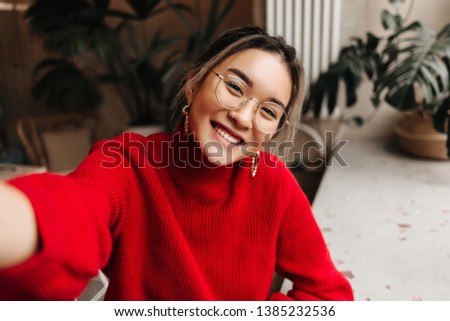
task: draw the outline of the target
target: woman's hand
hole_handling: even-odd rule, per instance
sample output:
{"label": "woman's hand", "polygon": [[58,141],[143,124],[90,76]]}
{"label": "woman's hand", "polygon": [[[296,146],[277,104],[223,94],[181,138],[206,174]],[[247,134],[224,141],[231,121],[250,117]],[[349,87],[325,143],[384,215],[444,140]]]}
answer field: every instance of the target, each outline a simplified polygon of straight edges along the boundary
{"label": "woman's hand", "polygon": [[34,211],[29,201],[25,195],[17,189],[3,182],[0,182],[0,269],[7,268],[22,263],[32,256],[36,252],[38,245],[38,231]]}

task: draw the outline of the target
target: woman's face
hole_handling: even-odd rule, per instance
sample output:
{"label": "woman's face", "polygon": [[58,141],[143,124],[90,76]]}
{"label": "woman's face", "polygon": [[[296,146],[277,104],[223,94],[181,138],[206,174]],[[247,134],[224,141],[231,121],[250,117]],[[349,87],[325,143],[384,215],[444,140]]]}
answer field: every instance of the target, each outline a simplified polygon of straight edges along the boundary
{"label": "woman's face", "polygon": [[[279,55],[258,49],[248,49],[231,56],[215,67],[206,77],[200,86],[186,89],[186,96],[191,108],[189,114],[189,128],[194,135],[194,139],[201,148],[203,153],[212,164],[222,166],[230,164],[252,155],[261,148],[263,143],[266,139],[265,134],[258,130],[253,120],[254,111],[258,104],[264,102],[276,102],[285,108],[289,101],[291,93],[292,83],[288,68]],[[220,79],[214,72],[223,76],[230,75],[240,77],[249,87],[249,98],[253,98],[236,110],[232,111],[223,107],[216,98],[215,90]]]}

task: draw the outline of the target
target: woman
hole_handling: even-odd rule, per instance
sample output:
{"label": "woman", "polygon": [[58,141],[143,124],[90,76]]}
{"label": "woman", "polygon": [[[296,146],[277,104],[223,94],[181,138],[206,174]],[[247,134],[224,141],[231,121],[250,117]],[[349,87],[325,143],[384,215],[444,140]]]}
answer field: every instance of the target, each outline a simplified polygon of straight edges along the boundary
{"label": "woman", "polygon": [[[307,200],[293,176],[277,158],[259,150],[271,139],[285,140],[300,115],[300,103],[304,91],[303,72],[294,50],[280,38],[270,37],[257,27],[242,27],[228,31],[215,40],[186,77],[175,104],[185,114],[179,129],[175,134],[161,133],[147,137],[131,134],[124,134],[113,140],[96,143],[86,160],[72,173],[64,177],[51,174],[40,174],[15,179],[0,187],[0,224],[3,235],[0,241],[0,299],[75,299],[100,268],[110,279],[106,300],[342,300],[353,299],[351,287],[347,281],[334,267]],[[278,292],[268,296],[274,270],[293,281],[293,288],[286,296]],[[15,244],[14,251],[8,251],[10,244]]]}

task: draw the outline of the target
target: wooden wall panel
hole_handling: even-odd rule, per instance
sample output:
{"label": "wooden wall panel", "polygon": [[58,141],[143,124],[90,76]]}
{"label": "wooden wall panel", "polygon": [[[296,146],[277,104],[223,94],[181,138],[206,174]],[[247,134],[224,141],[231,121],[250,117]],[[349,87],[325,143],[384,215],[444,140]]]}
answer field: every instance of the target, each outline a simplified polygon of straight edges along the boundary
{"label": "wooden wall panel", "polygon": [[30,34],[25,20],[23,16],[23,11],[13,11],[1,10],[0,15],[0,92],[6,101],[7,107],[6,111],[7,129],[10,144],[14,144],[18,143],[15,127],[15,122],[19,116],[29,114],[43,113],[42,104],[33,100],[31,93],[31,79],[34,66],[39,61],[45,56],[42,50],[41,41]]}

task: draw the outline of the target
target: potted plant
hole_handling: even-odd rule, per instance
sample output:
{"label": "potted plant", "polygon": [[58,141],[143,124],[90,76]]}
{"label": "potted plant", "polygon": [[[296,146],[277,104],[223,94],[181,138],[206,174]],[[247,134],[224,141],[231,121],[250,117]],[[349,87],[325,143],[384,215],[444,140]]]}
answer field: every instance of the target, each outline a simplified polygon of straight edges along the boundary
{"label": "potted plant", "polygon": [[[82,0],[59,1],[55,0],[36,0],[25,13],[31,32],[43,37],[45,50],[51,53],[53,57],[45,59],[35,67],[34,76],[33,96],[37,98],[44,97],[47,107],[67,112],[92,110],[100,106],[102,99],[100,86],[114,83],[130,119],[130,124],[157,123],[164,119],[165,110],[162,106],[164,101],[163,85],[179,66],[179,58],[174,47],[180,38],[162,39],[158,32],[144,52],[139,52],[133,45],[129,32],[135,26],[171,8],[158,0],[150,1],[130,0],[126,2],[130,10],[124,11],[112,9],[109,0],[86,1]],[[151,62],[160,52],[166,52],[166,58],[157,65]],[[173,4],[173,6],[188,10],[187,5]]]}
{"label": "potted plant", "polygon": [[[177,71],[189,58],[192,48],[196,48],[202,39],[192,42],[191,37],[202,32],[192,28],[186,42],[186,37],[161,38],[161,32],[157,31],[145,50],[139,49],[143,45],[137,42],[135,28],[137,24],[142,24],[165,11],[175,12],[179,18],[196,11],[187,5],[174,2],[170,0],[126,0],[130,10],[124,11],[113,9],[109,0],[72,0],[68,1],[50,0],[35,0],[25,14],[32,32],[44,38],[44,48],[55,56],[44,60],[34,68],[32,95],[37,98],[45,97],[47,107],[66,112],[93,110],[100,106],[102,102],[101,86],[111,84],[115,85],[129,118],[129,126],[166,123],[169,118],[169,107],[175,88]],[[213,0],[211,4],[211,14],[217,18],[217,14],[226,15],[235,1],[229,0],[221,12],[219,8],[220,0]],[[217,30],[217,25],[199,26],[199,28],[210,28],[211,35]]]}
{"label": "potted plant", "polygon": [[[434,31],[424,23],[420,21],[407,22],[398,12],[392,13],[384,9],[381,16],[382,25],[388,32],[388,37],[382,38],[368,32],[365,39],[353,38],[351,44],[341,49],[338,59],[311,84],[309,101],[304,105],[304,114],[312,110],[317,118],[324,104],[330,113],[334,112],[339,92],[339,84],[342,80],[345,87],[346,99],[346,108],[356,105],[358,89],[364,76],[373,83],[372,102],[375,109],[383,101],[400,111],[418,115],[430,124],[433,138],[426,136],[426,125],[418,127],[408,122],[396,125],[396,132],[401,146],[411,153],[422,156],[428,156],[423,150],[411,148],[411,143],[416,142],[426,148],[438,140],[437,144],[446,149],[442,157],[442,152],[431,150],[433,158],[448,158],[450,154],[450,132],[448,128],[450,120],[450,24],[445,25],[438,33]],[[348,120],[360,125],[366,120],[359,115]],[[409,117],[416,123],[417,117]],[[391,3],[400,2],[392,0]]]}

